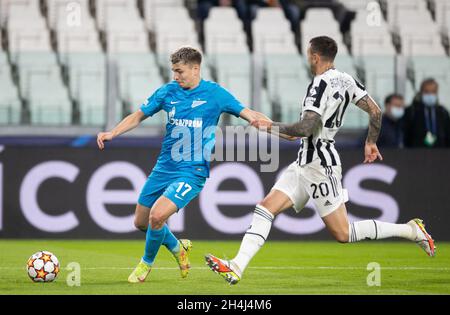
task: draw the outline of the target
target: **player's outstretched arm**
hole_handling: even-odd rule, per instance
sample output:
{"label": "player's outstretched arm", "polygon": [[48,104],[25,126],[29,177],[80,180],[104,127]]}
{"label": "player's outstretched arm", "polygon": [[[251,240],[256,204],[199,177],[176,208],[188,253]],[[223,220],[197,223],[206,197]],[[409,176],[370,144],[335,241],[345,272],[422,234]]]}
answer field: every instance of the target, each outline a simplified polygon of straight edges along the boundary
{"label": "player's outstretched arm", "polygon": [[[272,120],[262,113],[261,113],[247,108],[241,111],[240,117],[246,120],[252,125],[254,121],[259,120],[264,120],[270,122],[272,122]],[[268,132],[286,140],[293,141],[298,139],[298,137],[295,137],[291,136],[278,132],[274,130],[268,130]]]}
{"label": "player's outstretched arm", "polygon": [[263,120],[255,120],[252,124],[255,128],[266,130],[273,132],[277,132],[292,137],[309,137],[317,129],[321,122],[321,116],[317,113],[313,111],[306,110],[301,120],[295,123],[291,124],[287,124],[279,122],[271,122]]}
{"label": "player's outstretched arm", "polygon": [[118,125],[108,132],[102,132],[98,133],[97,138],[97,143],[100,150],[104,150],[104,142],[109,141],[118,136],[137,127],[141,121],[145,119],[146,117],[142,111],[138,110],[124,118]]}
{"label": "player's outstretched arm", "polygon": [[368,94],[360,100],[355,104],[360,108],[369,114],[369,124],[368,133],[365,145],[365,156],[364,163],[371,163],[377,159],[384,160],[380,153],[376,144],[381,130],[382,115],[380,107],[376,103]]}

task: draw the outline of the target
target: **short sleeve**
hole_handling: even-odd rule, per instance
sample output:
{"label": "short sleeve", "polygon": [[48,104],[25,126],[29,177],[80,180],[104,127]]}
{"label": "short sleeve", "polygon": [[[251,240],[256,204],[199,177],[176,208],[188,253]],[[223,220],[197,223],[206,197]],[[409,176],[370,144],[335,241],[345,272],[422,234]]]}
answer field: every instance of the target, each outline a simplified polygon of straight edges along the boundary
{"label": "short sleeve", "polygon": [[353,97],[352,99],[352,103],[356,104],[361,99],[368,94],[364,86],[357,80],[353,78],[354,84],[355,84],[354,89]]}
{"label": "short sleeve", "polygon": [[145,115],[146,116],[153,116],[153,115],[161,110],[164,103],[164,98],[166,94],[164,86],[157,90],[148,98],[146,103],[141,105],[140,109]]}
{"label": "short sleeve", "polygon": [[219,86],[216,92],[217,101],[219,104],[222,112],[225,112],[233,115],[239,118],[240,112],[246,107],[240,103],[234,96],[225,89]]}
{"label": "short sleeve", "polygon": [[328,83],[320,77],[314,79],[307,92],[307,95],[304,102],[303,111],[309,110],[317,113],[322,116],[326,108],[327,96]]}

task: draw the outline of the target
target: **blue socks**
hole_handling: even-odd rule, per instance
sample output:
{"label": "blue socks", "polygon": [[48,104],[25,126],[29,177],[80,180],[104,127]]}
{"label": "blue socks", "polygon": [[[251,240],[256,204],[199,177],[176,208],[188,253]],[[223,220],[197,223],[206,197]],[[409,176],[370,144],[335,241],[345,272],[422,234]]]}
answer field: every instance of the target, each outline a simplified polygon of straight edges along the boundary
{"label": "blue socks", "polygon": [[163,241],[162,244],[165,245],[168,250],[174,254],[178,253],[179,251],[179,247],[180,245],[178,240],[170,230],[167,224],[165,224],[164,227],[166,229],[166,233]]}
{"label": "blue socks", "polygon": [[169,229],[166,223],[161,229],[157,230],[153,229],[149,226],[146,233],[146,240],[144,256],[143,255],[142,259],[145,263],[151,266],[153,263],[161,245],[164,244],[174,255],[179,251],[179,244],[177,239]]}

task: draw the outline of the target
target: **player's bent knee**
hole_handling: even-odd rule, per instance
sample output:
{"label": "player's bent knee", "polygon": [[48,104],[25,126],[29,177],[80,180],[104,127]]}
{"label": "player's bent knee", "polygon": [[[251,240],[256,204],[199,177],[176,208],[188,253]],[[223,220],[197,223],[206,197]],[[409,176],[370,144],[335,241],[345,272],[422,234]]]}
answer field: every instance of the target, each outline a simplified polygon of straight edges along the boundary
{"label": "player's bent knee", "polygon": [[158,230],[163,227],[164,223],[164,218],[162,214],[158,213],[151,213],[150,215],[150,219],[149,221],[151,228],[155,230],[155,229]]}
{"label": "player's bent knee", "polygon": [[138,229],[142,231],[146,231],[147,229],[147,225],[144,223],[136,219],[134,221],[134,226]]}

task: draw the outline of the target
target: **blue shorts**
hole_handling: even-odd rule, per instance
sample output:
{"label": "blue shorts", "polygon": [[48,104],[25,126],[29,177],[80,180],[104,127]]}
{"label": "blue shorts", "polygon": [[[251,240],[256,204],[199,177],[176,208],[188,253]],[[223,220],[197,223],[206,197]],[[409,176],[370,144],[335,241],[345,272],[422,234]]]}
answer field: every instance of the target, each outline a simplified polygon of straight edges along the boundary
{"label": "blue shorts", "polygon": [[170,174],[159,172],[152,172],[148,178],[139,196],[138,203],[146,207],[151,208],[156,201],[161,196],[165,196],[177,206],[178,210],[184,207],[199,194],[205,183],[206,177],[194,176],[187,174]]}

